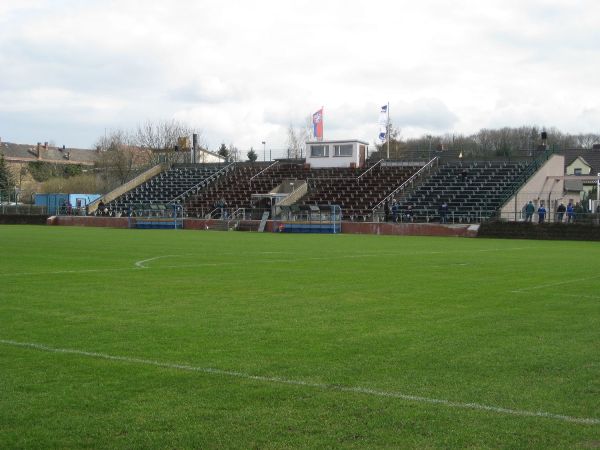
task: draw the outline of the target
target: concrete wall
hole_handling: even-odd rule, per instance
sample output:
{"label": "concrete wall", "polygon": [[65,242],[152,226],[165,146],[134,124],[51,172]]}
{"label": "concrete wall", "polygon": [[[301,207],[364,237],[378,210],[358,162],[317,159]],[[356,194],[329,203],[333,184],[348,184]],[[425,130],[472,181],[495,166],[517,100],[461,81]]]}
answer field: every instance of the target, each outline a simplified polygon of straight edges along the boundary
{"label": "concrete wall", "polygon": [[553,155],[548,160],[520,189],[501,209],[501,218],[507,220],[514,221],[518,221],[522,220],[522,208],[531,200],[537,208],[543,202],[548,210],[547,218],[552,219],[554,215],[557,200],[563,199],[564,182],[562,178],[559,179],[555,178],[564,176],[564,155]]}
{"label": "concrete wall", "polygon": [[539,224],[522,222],[488,222],[482,224],[479,231],[479,237],[518,239],[555,240],[600,241],[600,227],[592,224],[584,224],[576,223],[572,224],[552,223]]}
{"label": "concrete wall", "polygon": [[[357,234],[366,234],[411,236],[441,236],[464,237],[476,237],[478,225],[447,225],[414,223],[406,224],[360,222],[342,222],[342,233]],[[128,219],[124,217],[119,218],[95,216],[54,216],[47,219],[47,225],[104,227],[119,228],[128,228]],[[184,229],[191,230],[222,229],[222,222],[216,220],[194,219],[184,219]],[[265,230],[267,232],[273,232],[273,221],[268,221]],[[245,223],[254,222],[254,229],[258,229],[259,221],[244,221]]]}

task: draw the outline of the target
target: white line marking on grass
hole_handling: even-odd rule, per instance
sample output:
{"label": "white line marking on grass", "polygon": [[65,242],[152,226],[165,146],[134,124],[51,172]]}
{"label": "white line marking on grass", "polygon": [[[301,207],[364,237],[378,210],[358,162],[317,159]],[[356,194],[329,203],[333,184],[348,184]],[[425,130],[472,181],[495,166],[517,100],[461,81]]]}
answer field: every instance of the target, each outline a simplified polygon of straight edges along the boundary
{"label": "white line marking on grass", "polygon": [[127,267],[125,268],[112,268],[90,269],[66,270],[59,271],[37,272],[31,272],[9,273],[1,273],[0,276],[4,277],[13,276],[25,276],[46,275],[69,274],[83,274],[87,273],[108,272],[138,270],[138,268],[132,267]]}
{"label": "white line marking on grass", "polygon": [[534,290],[538,290],[542,288],[558,286],[582,281],[586,281],[594,279],[600,278],[600,275],[594,275],[596,276],[585,277],[587,278],[571,279],[566,281],[550,283],[545,283],[536,285],[510,291],[510,292],[515,293],[520,293],[529,291]]}
{"label": "white line marking on grass", "polygon": [[182,255],[164,255],[162,256],[158,256],[151,258],[135,262],[135,266],[139,268],[147,269],[148,267],[144,265],[146,264],[145,263],[156,260],[164,258],[175,257],[179,257]]}
{"label": "white line marking on grass", "polygon": [[152,360],[119,356],[73,349],[57,348],[39,344],[0,339],[0,343],[16,347],[27,348],[56,353],[70,354],[106,360],[151,366],[163,368],[225,376],[261,382],[281,384],[352,393],[363,394],[378,397],[392,398],[422,403],[435,404],[455,408],[485,411],[501,414],[529,417],[538,417],[580,424],[593,425],[600,425],[600,418],[587,418],[577,417],[540,411],[532,411],[513,409],[474,403],[459,402],[448,400],[419,396],[390,391],[383,391],[367,388],[318,383],[275,377],[262,376],[233,371],[217,369],[208,367],[200,367],[156,361]]}
{"label": "white line marking on grass", "polygon": [[[600,300],[600,296],[595,296],[579,294],[572,294],[553,291],[549,292],[544,292],[544,295],[549,295],[555,297],[565,297],[583,299]],[[527,294],[531,291],[524,291],[518,290],[520,291],[510,291],[511,293],[520,294]]]}

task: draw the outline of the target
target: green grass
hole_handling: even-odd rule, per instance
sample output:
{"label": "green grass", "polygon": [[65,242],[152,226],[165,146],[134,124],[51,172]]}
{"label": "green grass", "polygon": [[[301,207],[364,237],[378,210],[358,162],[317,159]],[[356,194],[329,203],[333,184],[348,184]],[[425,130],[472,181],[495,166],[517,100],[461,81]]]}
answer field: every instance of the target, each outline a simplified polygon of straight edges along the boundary
{"label": "green grass", "polygon": [[[0,448],[449,448],[595,448],[600,447],[600,246],[596,243],[341,235],[294,235],[193,231],[127,230],[57,227],[0,226]],[[597,420],[591,424],[464,407],[467,403]],[[397,397],[399,393],[455,403],[434,403]],[[60,349],[99,353],[95,355],[50,351]],[[139,360],[155,361],[166,366],[147,364]],[[197,370],[168,367],[181,364]],[[107,359],[112,355],[131,360]]]}

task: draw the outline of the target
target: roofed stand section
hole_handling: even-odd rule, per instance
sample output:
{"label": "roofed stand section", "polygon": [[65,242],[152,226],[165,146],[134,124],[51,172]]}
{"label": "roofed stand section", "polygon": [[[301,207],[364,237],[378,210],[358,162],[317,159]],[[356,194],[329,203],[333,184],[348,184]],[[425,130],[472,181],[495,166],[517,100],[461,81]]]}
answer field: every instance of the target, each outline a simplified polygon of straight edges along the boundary
{"label": "roofed stand section", "polygon": [[402,209],[412,204],[415,220],[425,221],[437,220],[439,216],[438,212],[441,204],[447,202],[449,209],[449,214],[457,221],[465,222],[478,221],[491,217],[502,205],[507,193],[524,173],[528,165],[526,162],[474,162],[470,163],[450,162],[439,167],[438,171],[412,192],[400,200]]}

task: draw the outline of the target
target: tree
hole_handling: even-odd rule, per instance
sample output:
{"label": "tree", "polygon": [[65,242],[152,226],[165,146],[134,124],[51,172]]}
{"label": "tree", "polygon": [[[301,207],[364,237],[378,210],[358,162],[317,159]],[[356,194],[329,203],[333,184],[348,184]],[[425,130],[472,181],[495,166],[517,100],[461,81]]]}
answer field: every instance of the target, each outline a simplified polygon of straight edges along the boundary
{"label": "tree", "polygon": [[225,159],[225,161],[229,161],[230,155],[230,154],[229,150],[225,144],[226,143],[222,143],[217,152],[219,155]]}
{"label": "tree", "polygon": [[[188,137],[194,134],[201,135],[201,132],[181,122],[173,120],[164,120],[156,122],[148,121],[138,126],[133,138],[133,143],[141,149],[147,152],[148,159],[151,164],[164,163],[178,163],[185,162],[186,152],[181,152],[175,151],[175,146],[178,145],[178,139],[182,137]],[[205,146],[199,142],[200,148]]]}
{"label": "tree", "polygon": [[577,146],[581,148],[590,149],[592,148],[594,144],[600,144],[600,135],[592,133],[588,133],[586,134],[581,134],[574,136],[577,142]]}
{"label": "tree", "polygon": [[113,178],[120,184],[125,183],[136,171],[136,153],[133,145],[134,139],[130,134],[122,130],[114,130],[109,134],[102,137],[98,140],[96,147],[101,151],[97,166],[104,170],[106,178]]}
{"label": "tree", "polygon": [[0,154],[0,199],[3,199],[9,196],[9,195],[14,189],[15,184],[14,179],[10,170],[7,165],[2,154]]}
{"label": "tree", "polygon": [[289,152],[289,156],[292,158],[301,158],[306,152],[306,142],[312,139],[312,117],[308,115],[305,119],[303,124],[296,129],[293,124],[290,123],[287,133],[288,137],[287,141]]}
{"label": "tree", "polygon": [[258,156],[256,152],[255,152],[252,147],[248,152],[247,155],[248,159],[250,162],[254,162],[257,160]]}
{"label": "tree", "polygon": [[55,176],[55,172],[53,168],[52,164],[44,161],[33,161],[28,163],[28,170],[34,180],[38,182],[44,182]]}
{"label": "tree", "polygon": [[240,161],[240,150],[235,146],[231,143],[228,148],[230,161]]}

